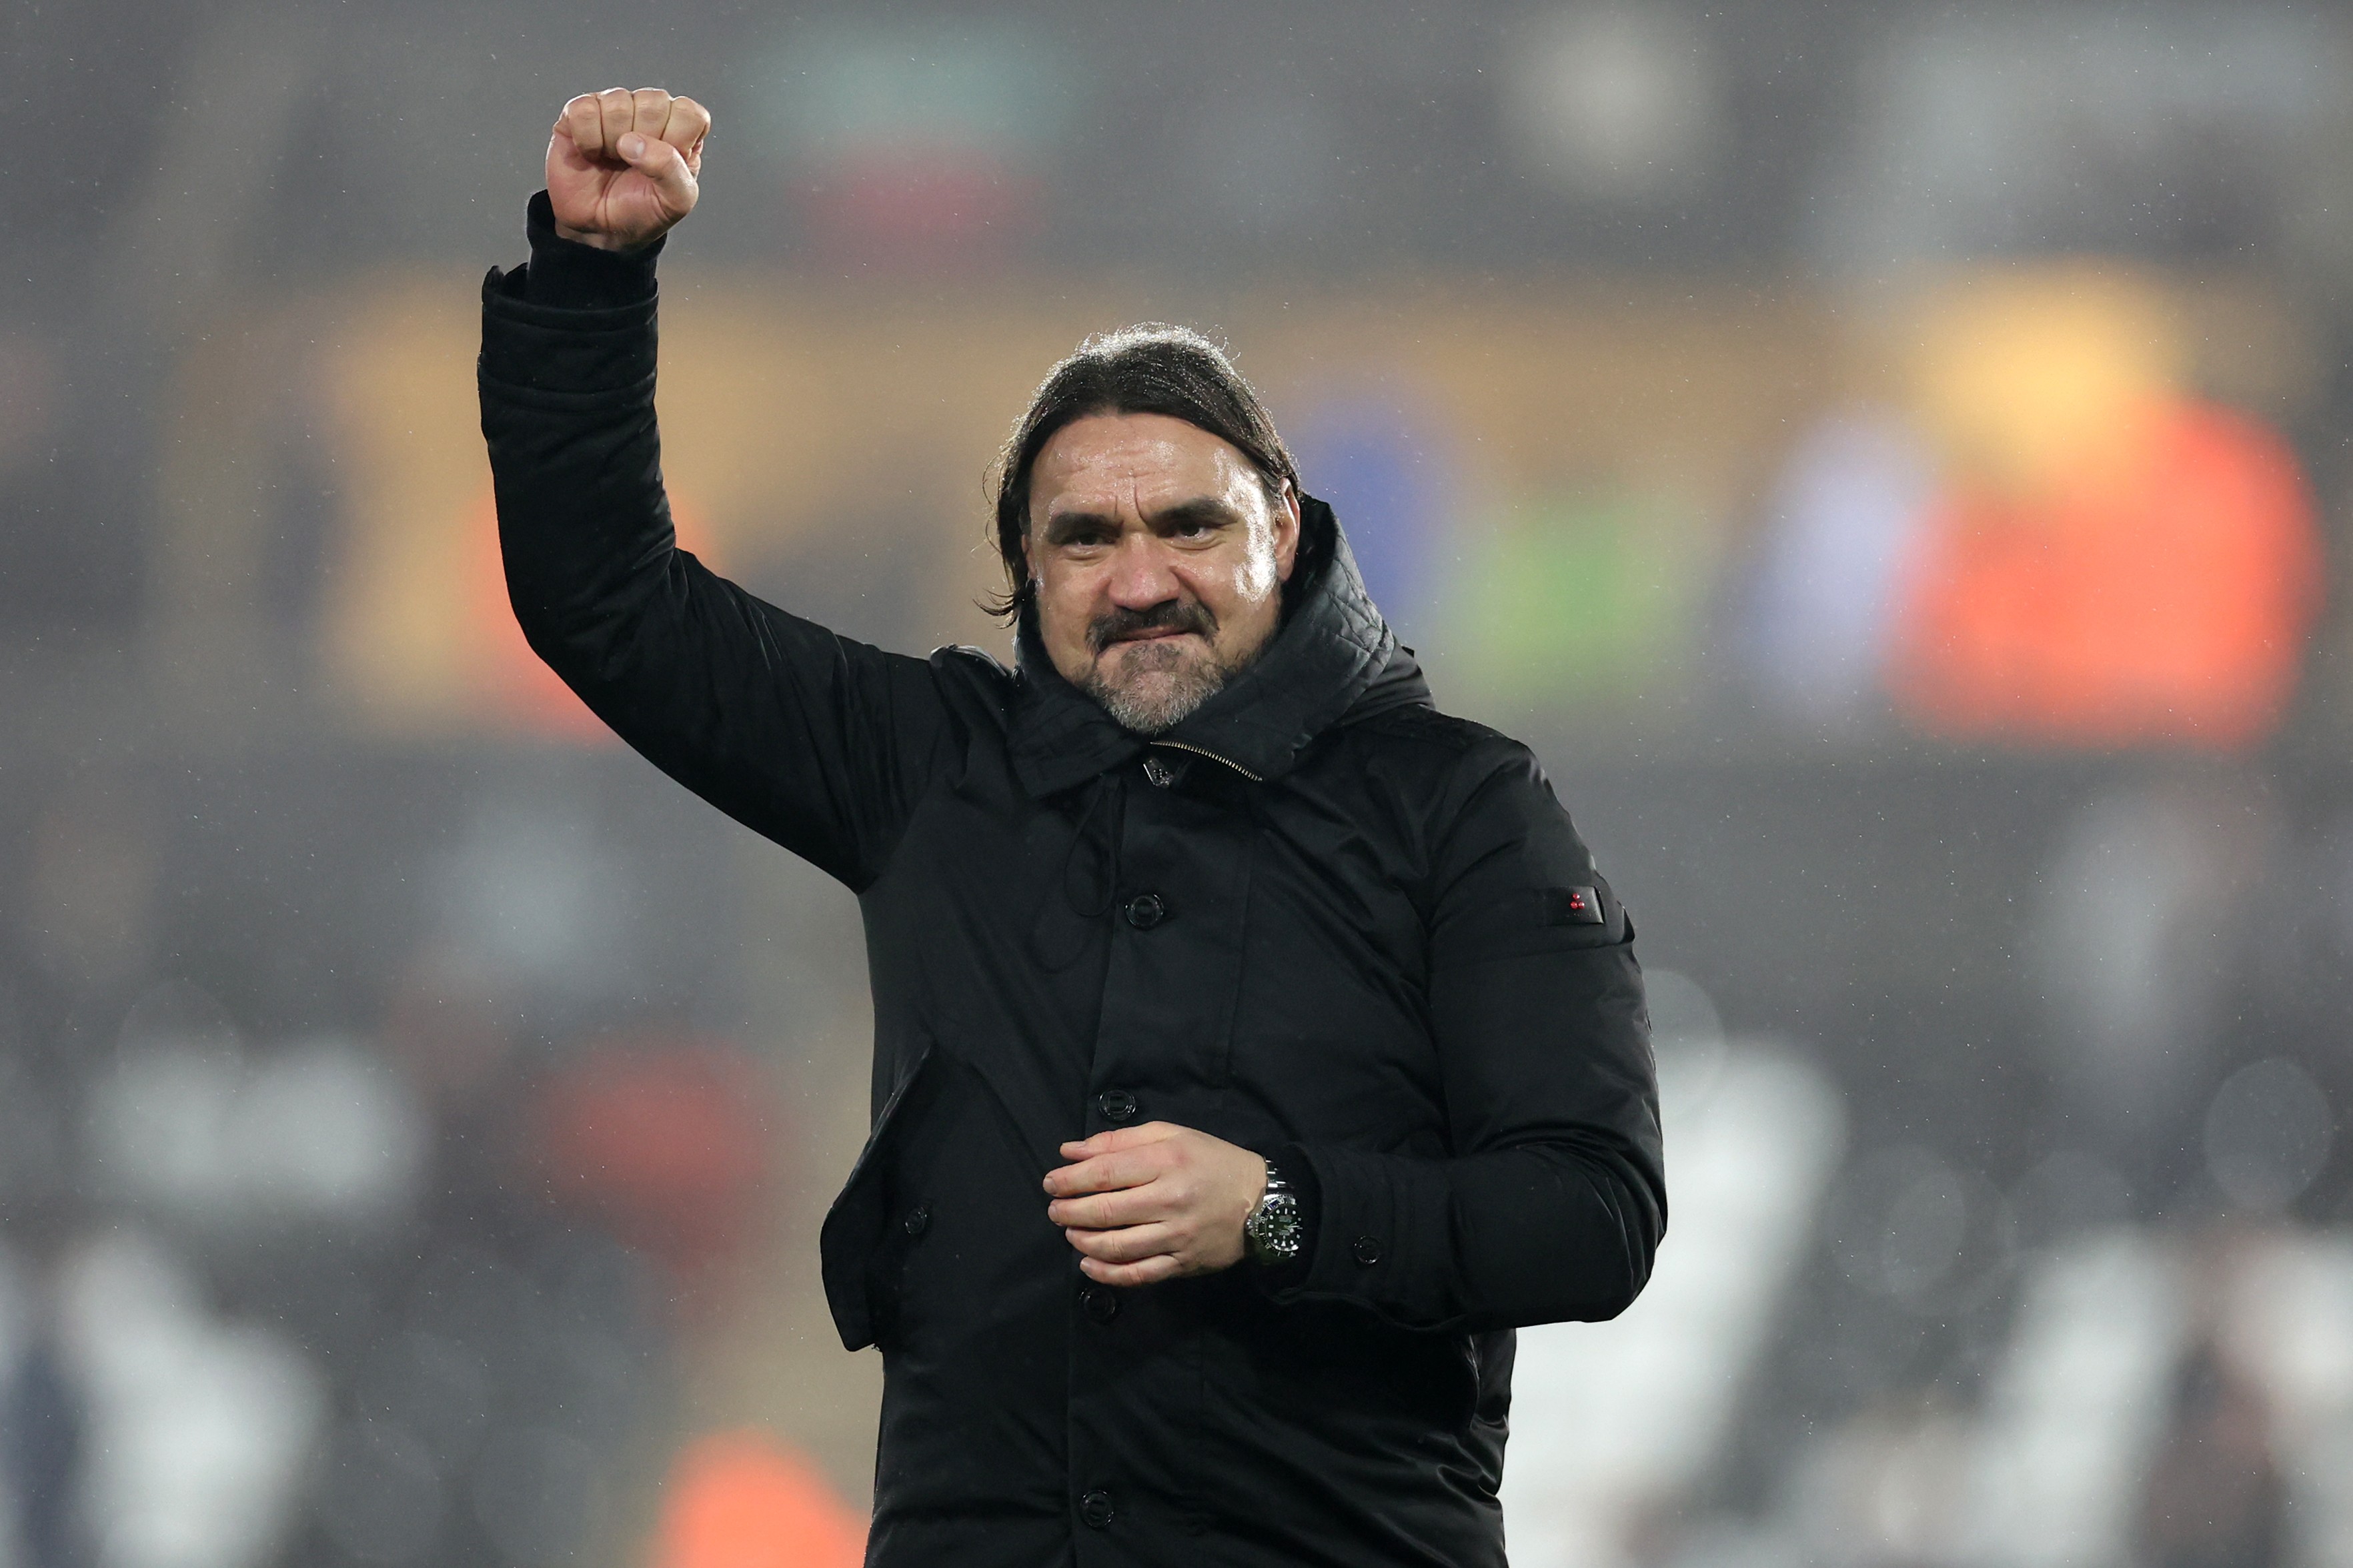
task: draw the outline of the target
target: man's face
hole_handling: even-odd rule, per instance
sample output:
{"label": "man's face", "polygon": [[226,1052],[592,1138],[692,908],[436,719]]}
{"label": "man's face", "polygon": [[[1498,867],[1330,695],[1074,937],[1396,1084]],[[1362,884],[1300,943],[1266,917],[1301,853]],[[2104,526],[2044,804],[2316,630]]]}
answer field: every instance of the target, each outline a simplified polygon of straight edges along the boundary
{"label": "man's face", "polygon": [[1059,673],[1101,702],[1124,727],[1153,734],[1176,723],[1253,659],[1277,629],[1282,587],[1294,567],[1301,523],[1296,496],[1272,503],[1256,469],[1232,445],[1181,419],[1150,413],[1082,417],[1050,437],[1033,464],[1026,550],[1044,645]]}

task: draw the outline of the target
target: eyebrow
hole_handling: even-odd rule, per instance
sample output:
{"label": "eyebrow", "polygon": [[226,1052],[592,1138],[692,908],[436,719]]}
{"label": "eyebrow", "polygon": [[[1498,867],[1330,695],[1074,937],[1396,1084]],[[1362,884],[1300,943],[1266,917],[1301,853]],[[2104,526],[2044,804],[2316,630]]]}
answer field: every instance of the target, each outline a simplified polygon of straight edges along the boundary
{"label": "eyebrow", "polygon": [[[1150,513],[1145,518],[1146,526],[1158,533],[1188,524],[1220,527],[1237,526],[1245,520],[1231,506],[1213,497],[1202,496],[1177,502]],[[1047,522],[1043,531],[1046,542],[1057,545],[1091,528],[1114,531],[1120,527],[1115,518],[1093,511],[1070,511],[1057,514]]]}

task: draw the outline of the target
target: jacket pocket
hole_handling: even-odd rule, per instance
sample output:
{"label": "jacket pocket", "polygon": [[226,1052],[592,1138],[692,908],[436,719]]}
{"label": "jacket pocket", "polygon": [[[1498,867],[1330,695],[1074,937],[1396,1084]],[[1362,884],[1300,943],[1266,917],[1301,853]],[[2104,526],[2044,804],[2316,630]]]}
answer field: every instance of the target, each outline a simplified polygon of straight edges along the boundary
{"label": "jacket pocket", "polygon": [[887,1100],[842,1189],[829,1209],[820,1232],[821,1271],[829,1309],[845,1347],[855,1352],[876,1342],[876,1315],[870,1266],[891,1224],[889,1173],[892,1149],[919,1087],[933,1075],[936,1048],[926,1041],[913,1066]]}

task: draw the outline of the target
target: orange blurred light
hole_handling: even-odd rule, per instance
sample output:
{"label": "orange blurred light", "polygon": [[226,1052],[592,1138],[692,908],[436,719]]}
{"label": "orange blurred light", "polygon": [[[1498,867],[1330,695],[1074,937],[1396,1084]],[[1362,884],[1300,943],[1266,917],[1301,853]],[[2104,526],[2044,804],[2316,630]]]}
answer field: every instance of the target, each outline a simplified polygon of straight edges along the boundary
{"label": "orange blurred light", "polygon": [[2251,420],[2215,407],[2181,402],[2150,417],[2135,460],[2097,485],[2058,486],[2040,495],[1957,486],[1938,502],[1910,577],[1889,684],[1898,708],[1926,731],[1956,737],[2006,738],[2093,746],[2175,742],[2216,749],[2242,748],[2268,735],[2284,710],[2319,600],[2320,562],[2312,500],[2296,461],[2282,438]]}
{"label": "orange blurred light", "polygon": [[670,1473],[652,1556],[653,1568],[856,1568],[864,1560],[867,1527],[800,1453],[759,1432],[733,1432],[703,1436],[683,1450]]}
{"label": "orange blurred light", "polygon": [[[467,528],[465,638],[471,652],[471,685],[482,710],[502,728],[546,739],[586,745],[616,744],[616,736],[531,649],[511,608],[499,544],[494,500],[485,493],[471,510]],[[682,505],[673,489],[670,506],[680,545],[709,563],[709,538],[691,505]]]}
{"label": "orange blurred light", "polygon": [[621,1242],[666,1265],[681,1283],[693,1284],[736,1261],[744,1253],[771,1169],[776,1134],[767,1094],[755,1064],[738,1049],[714,1042],[655,1038],[623,1042],[569,1062],[538,1087],[532,1137],[537,1161],[557,1203],[596,1216]]}

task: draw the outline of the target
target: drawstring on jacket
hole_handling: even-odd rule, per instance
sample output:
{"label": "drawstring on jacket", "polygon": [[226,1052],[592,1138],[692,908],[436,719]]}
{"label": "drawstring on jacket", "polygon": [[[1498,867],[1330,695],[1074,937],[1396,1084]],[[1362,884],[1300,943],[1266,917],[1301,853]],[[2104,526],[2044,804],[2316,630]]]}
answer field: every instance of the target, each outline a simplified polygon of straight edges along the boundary
{"label": "drawstring on jacket", "polygon": [[[1072,836],[1052,883],[1042,898],[1029,937],[1032,954],[1047,970],[1060,972],[1078,959],[1117,897],[1126,792],[1111,771],[1096,775],[1088,785],[1086,802],[1074,825]],[[1081,849],[1092,850],[1092,868],[1081,867]],[[1097,836],[1095,830],[1100,821],[1107,829]],[[1107,799],[1111,811],[1103,811]]]}

